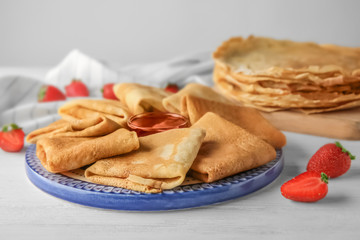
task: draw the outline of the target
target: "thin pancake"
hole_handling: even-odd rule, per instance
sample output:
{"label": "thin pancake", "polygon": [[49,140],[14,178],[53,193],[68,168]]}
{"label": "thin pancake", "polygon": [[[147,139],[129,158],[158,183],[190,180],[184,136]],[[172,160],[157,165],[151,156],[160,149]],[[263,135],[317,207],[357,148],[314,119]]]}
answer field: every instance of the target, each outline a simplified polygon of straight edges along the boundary
{"label": "thin pancake", "polygon": [[284,134],[277,129],[260,114],[256,109],[240,106],[227,104],[219,102],[203,99],[189,95],[184,97],[182,103],[182,114],[188,116],[191,124],[195,124],[200,118],[208,112],[212,112],[217,114],[221,117],[243,128],[249,132],[262,139],[270,144],[275,148],[282,148],[286,143],[286,138]]}
{"label": "thin pancake", "polygon": [[162,100],[171,94],[163,89],[143,85],[135,83],[121,83],[114,85],[114,92],[118,99],[128,107],[132,114],[137,114],[145,112],[160,111],[166,111],[162,104]]}
{"label": "thin pancake", "polygon": [[353,92],[359,93],[360,82],[355,79],[347,79],[342,77],[344,76],[339,76],[328,78],[320,83],[313,82],[307,79],[303,79],[300,81],[296,81],[292,79],[278,79],[271,77],[263,77],[260,79],[255,79],[252,81],[247,81],[247,78],[243,75],[239,76],[239,74],[234,75],[232,72],[224,71],[220,70],[219,68],[215,67],[214,72],[214,77],[215,81],[222,78],[241,88],[241,91],[253,93],[282,95],[300,92],[345,92],[349,93]]}
{"label": "thin pancake", "polygon": [[344,109],[354,107],[347,104],[351,102],[360,100],[360,94],[353,93],[331,92],[307,92],[295,94],[276,95],[268,94],[255,94],[241,91],[237,85],[235,85],[224,79],[216,79],[216,86],[222,93],[235,99],[247,106],[252,106],[264,111],[274,111],[288,109],[305,109],[312,108],[327,109],[340,108]]}
{"label": "thin pancake", "polygon": [[223,43],[213,54],[215,62],[214,75],[214,81],[216,86],[223,94],[236,100],[247,106],[254,107],[260,110],[269,112],[288,109],[310,113],[331,111],[359,106],[360,96],[360,48],[353,48],[330,45],[322,45],[306,42],[297,42],[250,36],[246,39],[241,38],[233,38]]}
{"label": "thin pancake", "polygon": [[163,105],[167,111],[181,114],[181,100],[184,96],[189,95],[190,95],[198,97],[219,102],[230,103],[231,101],[211,88],[204,85],[199,84],[195,83],[191,83],[187,85],[186,86],[186,87],[182,89],[178,92],[164,99],[163,100]]}
{"label": "thin pancake", "polygon": [[130,116],[130,113],[126,106],[119,101],[115,100],[103,99],[94,100],[96,99],[79,99],[68,102],[58,109],[59,115],[65,120],[71,123],[74,128],[79,129],[83,129],[94,124],[100,116],[104,116],[110,119],[118,124],[123,127],[127,127],[127,121]]}
{"label": "thin pancake", "polygon": [[139,142],[135,132],[131,132],[125,129],[120,129],[103,137],[89,138],[64,137],[46,138],[42,138],[37,141],[36,155],[40,160],[43,166],[50,172],[56,173],[76,169],[94,162],[100,159],[106,158],[129,152],[139,148]]}
{"label": "thin pancake", "polygon": [[358,76],[360,68],[360,48],[355,48],[343,47],[332,45],[321,45],[310,42],[295,42],[287,40],[279,40],[268,38],[251,36],[245,39],[240,37],[232,38],[221,45],[213,54],[215,60],[221,64],[229,67],[232,72],[242,72],[247,75],[260,74],[281,76],[290,73],[311,73],[315,74],[330,73],[340,73],[347,76]]}
{"label": "thin pancake", "polygon": [[57,137],[94,137],[103,136],[112,132],[120,128],[120,125],[109,119],[103,116],[99,116],[97,121],[94,121],[94,125],[91,125],[83,129],[77,129],[73,127],[70,123],[62,119],[55,122],[46,127],[35,130],[28,134],[25,140],[30,143],[36,143],[40,139],[46,137],[50,138]]}
{"label": "thin pancake", "polygon": [[185,128],[183,129],[176,129],[139,138],[140,142],[140,148],[136,151],[121,156],[100,160],[88,168],[85,172],[86,178],[92,182],[120,187],[145,192],[159,192],[163,189],[170,189],[180,185],[184,181],[186,174],[190,168],[198,152],[205,134],[204,130],[197,128]]}
{"label": "thin pancake", "polygon": [[255,168],[267,163],[276,158],[276,151],[272,146],[244,129],[224,119],[213,113],[208,112],[198,121],[191,127],[206,129],[206,136],[202,146],[191,168],[190,175],[205,182],[212,182],[232,175],[240,172]]}

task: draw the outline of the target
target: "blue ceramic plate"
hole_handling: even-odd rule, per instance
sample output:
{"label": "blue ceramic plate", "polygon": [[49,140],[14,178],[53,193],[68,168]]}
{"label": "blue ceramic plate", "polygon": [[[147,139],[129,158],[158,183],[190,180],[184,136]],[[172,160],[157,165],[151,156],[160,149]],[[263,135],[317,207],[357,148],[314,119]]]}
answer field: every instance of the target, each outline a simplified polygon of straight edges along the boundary
{"label": "blue ceramic plate", "polygon": [[197,207],[221,202],[237,198],[249,194],[262,188],[270,183],[277,178],[283,169],[284,161],[282,150],[278,150],[276,159],[261,167],[237,174],[212,183],[202,183],[182,186],[156,194],[148,194],[121,188],[91,183],[86,181],[83,181],[59,174],[53,174],[44,169],[36,155],[36,145],[30,145],[26,152],[26,170],[28,177],[32,183],[42,190],[56,197],[79,204],[95,207],[120,210],[141,211],[151,211],[180,209]]}

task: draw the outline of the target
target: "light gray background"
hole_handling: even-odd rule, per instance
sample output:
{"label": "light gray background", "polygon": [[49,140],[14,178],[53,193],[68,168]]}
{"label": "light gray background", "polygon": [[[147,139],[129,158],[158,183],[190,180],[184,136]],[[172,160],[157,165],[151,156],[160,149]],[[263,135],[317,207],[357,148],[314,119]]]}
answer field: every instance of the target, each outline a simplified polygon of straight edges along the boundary
{"label": "light gray background", "polygon": [[32,1],[20,0],[0,0],[0,66],[51,66],[57,64],[70,50],[77,48],[94,57],[113,63],[124,65],[164,60],[181,55],[201,51],[212,51],[223,41],[232,36],[247,36],[251,34],[303,41],[311,41],[340,44],[348,46],[360,46],[360,1],[352,0],[303,0],[299,1],[283,0],[253,0],[249,1],[221,0],[150,0],[115,1],[63,0],[59,1],[37,0]]}
{"label": "light gray background", "polygon": [[[252,34],[303,41],[329,42],[351,46],[360,46],[360,1],[343,0],[335,1],[297,0],[259,1],[209,1],[161,0],[153,1],[88,1],[82,0],[38,1],[0,0],[0,75],[8,65],[8,71],[17,73],[22,66],[38,73],[37,66],[55,66],[72,48],[77,48],[90,55],[113,63],[128,64],[158,61],[197,51],[212,51],[223,41],[232,36]],[[358,239],[360,234],[360,223],[359,159],[354,161],[349,172],[345,176],[329,181],[329,192],[326,198],[317,203],[307,204],[286,200],[280,193],[280,185],[303,171],[309,158],[323,144],[335,141],[331,139],[285,132],[288,142],[284,150],[286,161],[285,168],[281,176],[268,186],[243,198],[220,204],[188,210],[163,212],[137,213],[103,210],[70,203],[42,192],[29,181],[25,174],[24,161],[25,148],[20,154],[0,151],[1,169],[0,180],[2,188],[0,198],[0,239],[52,239],[56,240],[71,239],[151,239],[204,239],[208,240],[223,239],[328,239]],[[356,156],[360,156],[359,141],[341,141]]]}

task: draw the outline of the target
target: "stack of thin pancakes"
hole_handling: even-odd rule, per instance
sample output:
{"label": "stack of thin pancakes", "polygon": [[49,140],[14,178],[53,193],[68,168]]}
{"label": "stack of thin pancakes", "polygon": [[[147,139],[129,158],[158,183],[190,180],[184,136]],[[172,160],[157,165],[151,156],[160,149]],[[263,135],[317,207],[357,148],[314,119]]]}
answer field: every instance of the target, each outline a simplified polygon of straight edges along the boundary
{"label": "stack of thin pancakes", "polygon": [[289,109],[306,113],[318,113],[351,108],[360,106],[360,48],[355,48],[332,45],[321,45],[309,42],[298,42],[251,36],[246,39],[240,37],[232,38],[224,43],[212,54],[215,61],[214,80],[216,86],[222,93],[239,101],[246,106],[250,106],[268,112]]}
{"label": "stack of thin pancakes", "polygon": [[[212,182],[265,164],[277,157],[275,149],[282,148],[286,143],[285,135],[273,126],[255,109],[236,105],[213,89],[199,84],[189,84],[176,94],[168,93],[163,89],[132,83],[123,83],[114,85],[115,94],[119,100],[102,100],[82,99],[71,101],[60,107],[58,111],[62,119],[43,128],[31,132],[27,137],[27,141],[37,145],[36,153],[42,164],[49,171],[55,173],[61,173],[85,167],[84,177],[91,182],[125,188],[142,192],[155,193],[178,186],[189,180],[190,176],[202,182]],[[167,111],[181,114],[188,118],[191,126],[187,128],[175,129],[142,137],[138,137],[135,132],[128,128],[126,123],[131,115],[151,111]]]}

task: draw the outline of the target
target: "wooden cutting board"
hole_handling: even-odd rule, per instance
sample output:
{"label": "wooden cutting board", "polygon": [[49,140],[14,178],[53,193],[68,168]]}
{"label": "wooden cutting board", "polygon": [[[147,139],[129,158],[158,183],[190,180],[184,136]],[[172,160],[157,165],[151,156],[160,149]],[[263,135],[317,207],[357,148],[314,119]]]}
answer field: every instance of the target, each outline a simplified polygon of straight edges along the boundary
{"label": "wooden cutting board", "polygon": [[360,140],[360,108],[355,108],[353,109],[324,113],[306,115],[298,112],[282,111],[270,113],[261,112],[266,119],[267,119],[280,130],[320,136],[338,139],[353,140]]}

